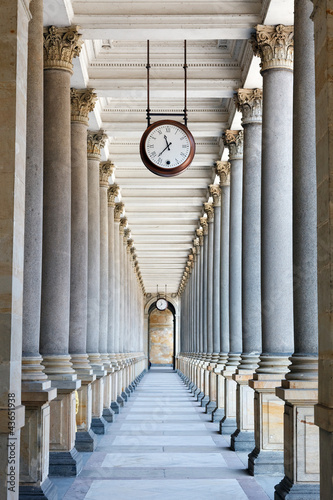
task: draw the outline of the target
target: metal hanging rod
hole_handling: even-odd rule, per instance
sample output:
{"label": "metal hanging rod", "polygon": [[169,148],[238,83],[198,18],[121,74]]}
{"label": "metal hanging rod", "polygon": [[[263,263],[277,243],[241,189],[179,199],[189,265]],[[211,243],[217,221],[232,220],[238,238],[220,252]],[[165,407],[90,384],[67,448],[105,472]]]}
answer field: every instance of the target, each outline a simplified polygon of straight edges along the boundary
{"label": "metal hanging rod", "polygon": [[147,40],[147,63],[146,67],[147,71],[147,117],[146,115],[147,121],[147,126],[149,127],[151,123],[151,116],[183,116],[185,126],[187,126],[188,117],[187,112],[187,66],[187,47],[186,40],[184,40],[184,63],[183,67],[184,71],[184,109],[182,113],[152,113],[150,110],[150,80],[149,82],[150,74],[150,49],[149,40]]}

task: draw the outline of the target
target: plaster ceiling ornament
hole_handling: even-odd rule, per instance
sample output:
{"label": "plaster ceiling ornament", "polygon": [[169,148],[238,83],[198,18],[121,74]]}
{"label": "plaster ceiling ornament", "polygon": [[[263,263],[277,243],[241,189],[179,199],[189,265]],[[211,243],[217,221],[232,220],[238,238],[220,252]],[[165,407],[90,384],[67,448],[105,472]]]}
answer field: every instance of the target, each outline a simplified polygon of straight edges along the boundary
{"label": "plaster ceiling ornament", "polygon": [[207,215],[207,219],[208,223],[212,223],[214,219],[214,208],[212,203],[206,202],[204,204],[204,210]]}
{"label": "plaster ceiling ornament", "polygon": [[50,26],[46,28],[45,27],[43,32],[44,42],[44,69],[52,69],[54,68],[66,70],[72,73],[73,72],[72,68],[73,68],[72,62],[73,58],[79,56],[83,44],[82,35],[78,33],[79,26],[63,27]]}
{"label": "plaster ceiling ornament", "polygon": [[227,186],[231,185],[230,184],[230,172],[231,166],[230,162],[226,161],[218,161],[215,163],[216,167],[216,172],[218,176],[219,174],[220,180],[220,187]]}
{"label": "plaster ceiling ornament", "polygon": [[236,130],[226,130],[224,138],[224,144],[228,147],[229,151],[229,160],[243,159],[243,140],[244,136],[243,134],[243,130],[238,131]]}
{"label": "plaster ceiling ornament", "polygon": [[103,130],[99,131],[88,131],[87,134],[87,150],[88,158],[93,159],[100,159],[101,151],[102,148],[104,147],[107,140],[107,136],[104,132]]}
{"label": "plaster ceiling ornament", "polygon": [[108,198],[108,206],[113,207],[115,207],[115,199],[119,194],[119,187],[117,184],[113,184],[108,187],[108,192],[107,190]]}
{"label": "plaster ceiling ornament", "polygon": [[203,236],[207,235],[208,233],[208,222],[207,217],[202,216],[201,218],[200,216],[200,224],[203,230]]}
{"label": "plaster ceiling ornament", "polygon": [[212,195],[213,199],[213,206],[216,207],[220,206],[221,204],[221,189],[219,185],[217,184],[212,184],[210,185],[209,186],[209,192],[211,197]]}
{"label": "plaster ceiling ornament", "polygon": [[293,70],[294,38],[294,27],[282,25],[281,24],[276,26],[262,25],[256,25],[256,33],[252,35],[251,43],[254,53],[261,58],[261,72],[273,68],[280,68]]}
{"label": "plaster ceiling ornament", "polygon": [[71,106],[71,122],[81,122],[88,126],[88,118],[89,112],[93,111],[95,104],[97,100],[97,95],[94,91],[94,89],[79,89],[71,88],[70,92]]}
{"label": "plaster ceiling ornament", "polygon": [[123,214],[124,210],[124,203],[120,202],[119,202],[115,204],[114,217],[115,222],[120,222],[121,216]]}
{"label": "plaster ceiling ornament", "polygon": [[237,110],[242,112],[242,124],[243,126],[249,123],[262,123],[262,100],[263,94],[261,89],[239,89],[234,99],[236,106]]}
{"label": "plaster ceiling ornament", "polygon": [[105,162],[101,162],[99,165],[100,182],[100,186],[107,187],[109,186],[109,181],[108,183],[109,178],[113,173],[114,169],[114,165],[111,161],[107,161]]}

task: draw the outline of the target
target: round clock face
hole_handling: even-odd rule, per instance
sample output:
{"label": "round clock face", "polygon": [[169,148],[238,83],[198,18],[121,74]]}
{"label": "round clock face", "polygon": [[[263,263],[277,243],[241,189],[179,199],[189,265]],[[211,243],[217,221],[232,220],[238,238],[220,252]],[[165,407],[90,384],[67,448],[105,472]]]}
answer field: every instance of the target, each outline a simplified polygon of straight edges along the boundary
{"label": "round clock face", "polygon": [[161,120],[148,127],[141,139],[140,150],[141,157],[143,162],[149,170],[158,175],[165,176],[171,176],[179,174],[189,166],[193,159],[195,151],[195,143],[191,133],[184,125],[178,122],[170,120]]}
{"label": "round clock face", "polygon": [[161,311],[162,311],[166,309],[168,305],[166,300],[162,298],[161,298],[157,300],[156,305],[157,309]]}

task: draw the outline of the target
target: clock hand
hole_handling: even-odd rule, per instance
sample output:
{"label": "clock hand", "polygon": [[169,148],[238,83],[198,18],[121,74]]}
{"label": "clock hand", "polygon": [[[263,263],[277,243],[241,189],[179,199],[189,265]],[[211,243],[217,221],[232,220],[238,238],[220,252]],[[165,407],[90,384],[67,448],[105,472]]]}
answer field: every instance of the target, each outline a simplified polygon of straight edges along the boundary
{"label": "clock hand", "polygon": [[170,149],[169,147],[171,143],[168,144],[168,140],[166,135],[164,135],[164,137],[166,141],[168,149],[169,151]]}
{"label": "clock hand", "polygon": [[161,155],[166,149],[170,150],[169,146],[173,144],[171,143],[169,143],[163,150],[161,153],[160,152],[158,156],[162,156]]}

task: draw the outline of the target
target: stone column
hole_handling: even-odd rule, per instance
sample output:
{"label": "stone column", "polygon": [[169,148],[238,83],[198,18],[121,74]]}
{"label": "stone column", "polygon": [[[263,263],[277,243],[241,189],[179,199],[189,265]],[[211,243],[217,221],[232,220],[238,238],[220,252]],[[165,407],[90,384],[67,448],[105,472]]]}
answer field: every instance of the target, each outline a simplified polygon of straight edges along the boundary
{"label": "stone column", "polygon": [[[263,77],[262,174],[261,232],[262,342],[262,352],[258,369],[249,384],[255,391],[255,448],[249,456],[249,469],[251,474],[266,473],[283,474],[283,403],[275,394],[275,390],[288,370],[289,358],[293,351],[293,280],[292,257],[292,132],[293,64],[293,26],[264,26],[258,25],[252,41],[254,50],[261,58],[261,70]],[[275,418],[268,417],[274,413]]]}
{"label": "stone column", "polygon": [[218,161],[216,164],[216,173],[220,176],[221,199],[221,227],[220,232],[221,236],[220,255],[220,302],[219,306],[220,316],[220,350],[218,362],[215,371],[218,374],[217,379],[217,407],[212,414],[212,421],[220,421],[224,416],[224,412],[225,380],[223,374],[228,357],[229,347],[229,230],[230,226],[229,222],[230,216],[230,163],[225,161]]}
{"label": "stone column", "polygon": [[20,443],[20,495],[27,494],[33,499],[33,495],[48,494],[50,499],[56,497],[56,487],[48,480],[49,456],[50,401],[56,397],[57,390],[51,387],[51,383],[43,372],[42,359],[39,352],[40,313],[42,257],[43,174],[43,16],[42,1],[34,0],[29,4],[32,18],[29,24],[28,43],[27,115],[25,198],[24,258],[23,293],[22,344],[22,402],[25,407],[26,423],[22,429]]}
{"label": "stone column", "polygon": [[205,371],[207,355],[207,273],[208,251],[208,226],[207,217],[200,217],[200,224],[202,228],[203,232],[202,265],[202,325],[202,355],[200,365],[200,387],[201,391],[198,395],[197,400],[201,402],[201,401],[205,396]]}
{"label": "stone column", "polygon": [[235,131],[227,130],[225,136],[225,143],[229,150],[229,158],[231,166],[230,193],[230,210],[229,243],[230,247],[229,254],[229,336],[230,348],[227,361],[223,375],[225,378],[225,415],[221,422],[220,429],[222,434],[231,434],[237,429],[236,416],[236,383],[232,377],[239,363],[242,350],[242,202],[243,180],[243,131]]}
{"label": "stone column", "polygon": [[313,6],[310,0],[303,1],[295,0],[295,30],[293,148],[293,256],[294,278],[294,338],[295,350],[291,359],[290,372],[282,382],[282,387],[276,389],[276,394],[285,401],[284,414],[284,479],[275,487],[277,500],[294,497],[312,499],[320,499],[319,484],[319,429],[314,425],[314,406],[318,400],[318,332],[317,247],[317,207],[315,133],[315,72],[314,49],[314,29],[313,22],[310,18]]}
{"label": "stone column", "polygon": [[261,350],[261,278],[260,274],[261,242],[261,155],[262,133],[262,89],[239,89],[236,98],[237,109],[242,112],[242,123],[244,130],[243,185],[242,249],[242,333],[243,349],[240,363],[233,377],[237,384],[236,411],[237,429],[231,437],[231,448],[235,451],[251,451],[254,447],[254,393],[248,383],[257,367]]}
{"label": "stone column", "polygon": [[116,401],[117,397],[117,376],[118,368],[116,355],[116,318],[117,312],[116,303],[117,299],[116,286],[116,271],[117,273],[115,258],[116,253],[115,242],[115,200],[119,193],[119,186],[115,184],[108,187],[108,233],[109,237],[108,258],[108,338],[108,352],[113,369],[112,382],[112,390],[111,407],[115,413],[119,413],[119,406]]}
{"label": "stone column", "polygon": [[125,311],[125,288],[126,268],[124,240],[124,232],[127,225],[127,218],[123,216],[120,220],[119,229],[120,233],[119,238],[120,271],[120,305],[119,309],[120,315],[119,334],[119,350],[120,352],[119,357],[121,369],[120,374],[120,384],[119,389],[121,396],[126,403],[127,401],[127,395],[125,392],[125,373],[124,350],[124,337],[126,316]]}
{"label": "stone column", "polygon": [[40,349],[46,374],[58,391],[57,398],[51,402],[50,463],[50,475],[64,474],[69,475],[76,475],[82,466],[81,459],[74,447],[75,433],[75,390],[79,388],[81,383],[73,369],[69,353],[70,287],[71,229],[71,129],[70,80],[72,72],[72,59],[80,53],[82,41],[76,27],[62,28],[52,26],[44,29],[44,192],[43,215],[43,242]]}
{"label": "stone column", "polygon": [[[117,378],[116,397],[116,401],[120,406],[124,406],[124,401],[121,395],[121,372],[122,364],[121,366],[120,345],[121,323],[120,307],[121,303],[121,283],[120,272],[121,266],[120,243],[120,222],[121,216],[124,211],[124,203],[116,203],[114,214],[114,259],[115,281],[114,290],[115,296],[114,307],[115,305],[114,326],[114,342],[115,356],[117,360]],[[116,405],[112,405],[112,409],[117,413],[117,409]],[[118,411],[119,413],[119,406]]]}
{"label": "stone column", "polygon": [[193,242],[195,250],[196,260],[196,279],[195,302],[195,311],[196,333],[195,331],[196,337],[196,344],[195,363],[198,360],[200,351],[200,303],[201,299],[200,294],[200,266],[201,252],[200,241],[198,237],[194,238]]}
{"label": "stone column", "polygon": [[78,90],[71,88],[71,251],[70,302],[69,345],[69,351],[74,370],[81,381],[81,387],[78,391],[79,405],[76,420],[77,431],[76,435],[75,446],[78,451],[93,451],[96,445],[95,436],[91,430],[92,406],[91,384],[96,378],[89,363],[87,352],[87,289],[88,267],[88,173],[86,149],[88,118],[89,112],[93,110],[97,97],[91,89]]}
{"label": "stone column", "polygon": [[97,434],[104,434],[106,425],[103,415],[104,377],[106,373],[100,353],[100,327],[99,323],[100,307],[100,195],[99,191],[100,179],[99,167],[101,152],[101,148],[104,147],[107,136],[101,131],[88,131],[87,138],[88,178],[88,295],[87,318],[87,351],[90,363],[96,376],[96,380],[92,385],[92,430]]}

